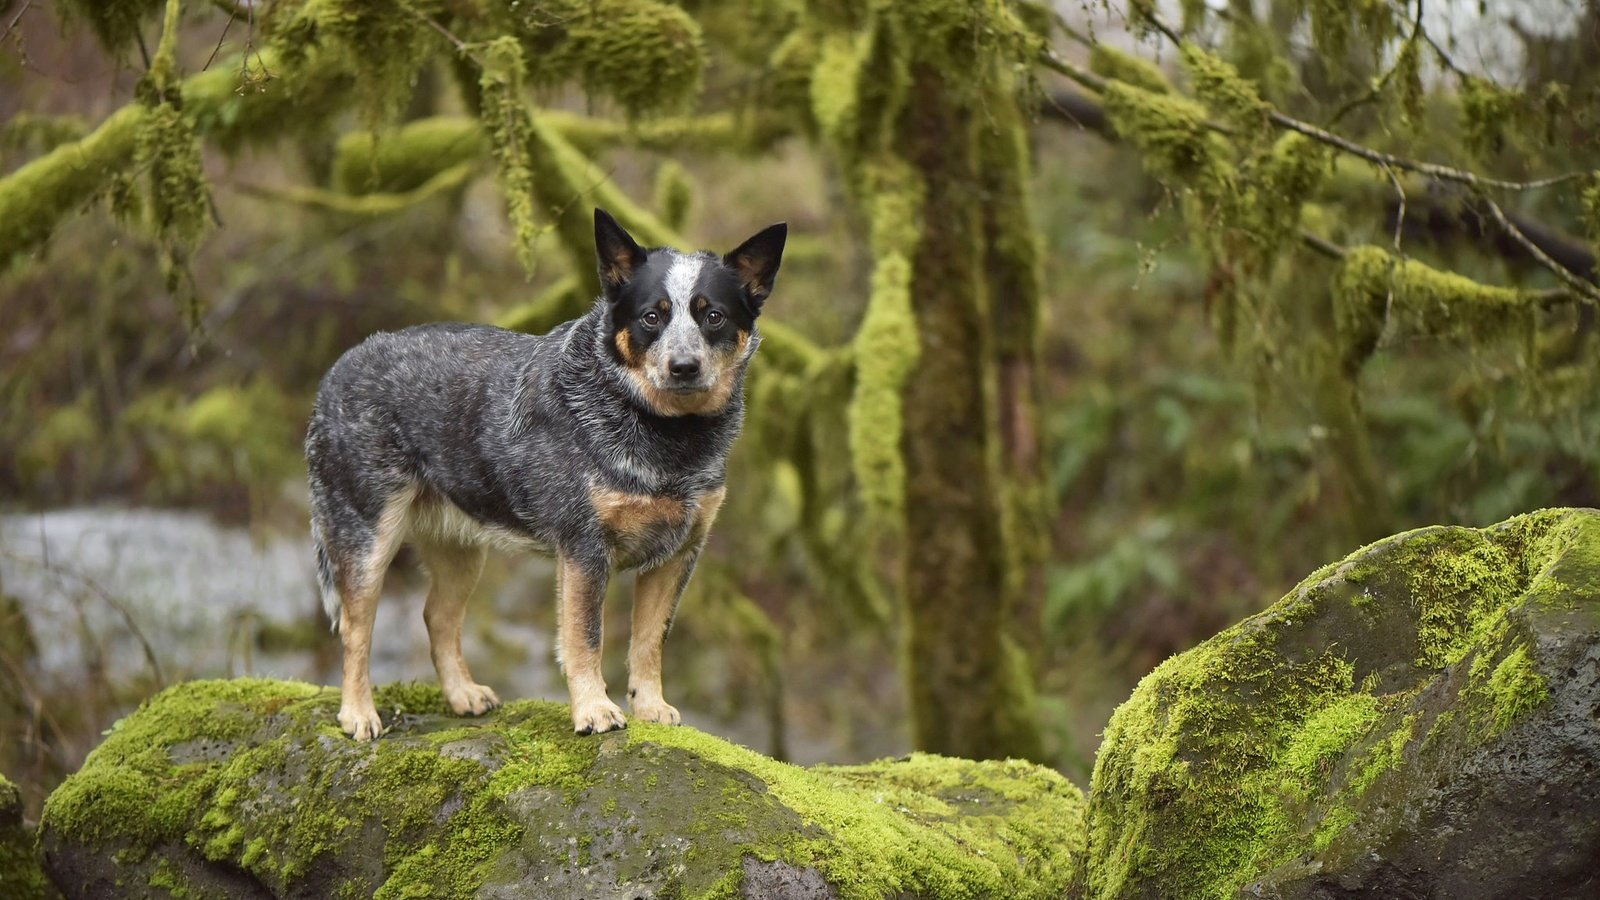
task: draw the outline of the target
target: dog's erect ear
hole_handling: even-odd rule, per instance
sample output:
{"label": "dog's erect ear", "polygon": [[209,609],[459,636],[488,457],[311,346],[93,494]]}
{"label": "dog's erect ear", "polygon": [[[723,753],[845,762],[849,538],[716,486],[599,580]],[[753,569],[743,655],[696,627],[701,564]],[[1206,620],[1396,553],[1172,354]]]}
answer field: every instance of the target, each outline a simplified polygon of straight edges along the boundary
{"label": "dog's erect ear", "polygon": [[759,312],[763,302],[771,293],[780,264],[787,234],[787,223],[780,223],[768,227],[750,238],[724,257],[722,262],[735,272],[755,311]]}
{"label": "dog's erect ear", "polygon": [[595,228],[595,239],[599,276],[602,288],[608,298],[612,298],[613,291],[630,280],[639,265],[644,262],[645,252],[611,215],[602,209],[596,208],[594,212]]}

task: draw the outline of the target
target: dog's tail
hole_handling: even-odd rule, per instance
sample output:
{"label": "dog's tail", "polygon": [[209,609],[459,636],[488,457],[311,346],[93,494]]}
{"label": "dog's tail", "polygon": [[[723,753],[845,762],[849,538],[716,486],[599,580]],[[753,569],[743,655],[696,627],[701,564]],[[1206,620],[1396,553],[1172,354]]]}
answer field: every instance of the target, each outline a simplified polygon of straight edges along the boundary
{"label": "dog's tail", "polygon": [[327,552],[319,526],[313,516],[311,523],[311,531],[314,547],[317,576],[324,609],[330,620],[330,629],[338,633],[342,601],[336,585],[332,564]]}

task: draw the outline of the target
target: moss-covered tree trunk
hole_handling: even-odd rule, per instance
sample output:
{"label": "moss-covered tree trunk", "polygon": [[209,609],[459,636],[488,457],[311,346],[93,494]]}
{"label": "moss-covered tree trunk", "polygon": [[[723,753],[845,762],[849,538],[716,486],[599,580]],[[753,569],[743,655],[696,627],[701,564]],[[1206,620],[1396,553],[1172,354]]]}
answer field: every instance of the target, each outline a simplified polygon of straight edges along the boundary
{"label": "moss-covered tree trunk", "polygon": [[906,543],[903,586],[908,629],[907,673],[917,747],[967,758],[1037,756],[1040,752],[1029,665],[1014,635],[1012,610],[1020,585],[1028,583],[1007,544],[1006,505],[1010,492],[1001,466],[1000,416],[995,406],[1001,374],[987,286],[1033,276],[1006,270],[1012,261],[986,252],[986,233],[996,218],[1026,213],[1021,209],[995,209],[996,195],[987,191],[980,161],[980,128],[995,128],[994,121],[977,121],[939,68],[923,63],[912,68],[912,100],[903,111],[899,139],[903,155],[919,173],[925,186],[921,238],[913,263],[911,298],[920,348],[918,364],[903,387]]}

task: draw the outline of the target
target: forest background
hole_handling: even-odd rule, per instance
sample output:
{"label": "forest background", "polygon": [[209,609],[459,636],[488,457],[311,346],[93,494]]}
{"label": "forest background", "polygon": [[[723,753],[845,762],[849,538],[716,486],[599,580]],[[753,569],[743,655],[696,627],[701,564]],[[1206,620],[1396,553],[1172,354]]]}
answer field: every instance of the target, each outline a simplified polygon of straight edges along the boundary
{"label": "forest background", "polygon": [[[729,501],[668,648],[668,681],[691,723],[795,761],[850,762],[922,748],[969,756],[1029,756],[1084,781],[1108,713],[1155,664],[1273,601],[1319,565],[1392,532],[1434,523],[1482,525],[1547,505],[1600,506],[1600,411],[1594,377],[1600,2],[1245,0],[1206,3],[764,2],[341,0],[0,3],[0,768],[22,786],[32,810],[122,713],[175,679],[256,673],[330,681],[338,663],[310,578],[300,440],[318,378],[342,351],[373,331],[456,318],[540,331],[583,310],[594,295],[589,209],[605,205],[643,240],[725,250],[763,224],[787,219],[792,236],[750,384],[751,417],[731,467]],[[548,564],[504,557],[493,563],[467,627],[481,678],[508,694],[558,696],[548,638],[554,619]],[[380,621],[381,676],[432,678],[420,629],[420,576],[402,559]],[[628,605],[615,593],[606,627],[619,647]]]}

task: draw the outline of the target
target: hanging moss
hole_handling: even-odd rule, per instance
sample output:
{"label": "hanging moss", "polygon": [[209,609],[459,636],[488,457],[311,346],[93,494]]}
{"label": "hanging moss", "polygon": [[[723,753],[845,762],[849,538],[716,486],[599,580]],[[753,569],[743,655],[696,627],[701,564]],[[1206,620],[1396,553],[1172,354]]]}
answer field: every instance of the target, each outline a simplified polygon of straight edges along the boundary
{"label": "hanging moss", "polygon": [[1347,372],[1354,374],[1377,347],[1381,337],[1459,341],[1481,344],[1503,340],[1509,334],[1524,334],[1536,319],[1539,304],[1529,293],[1515,289],[1485,285],[1455,273],[1440,271],[1415,260],[1398,260],[1381,247],[1365,246],[1352,249],[1342,262],[1335,280],[1335,316],[1341,359]]}
{"label": "hanging moss", "polygon": [[534,215],[536,185],[531,158],[532,122],[523,97],[522,75],[524,68],[522,48],[514,38],[504,37],[491,42],[481,52],[483,70],[480,77],[481,117],[491,152],[497,164],[497,173],[514,237],[516,254],[528,275],[532,275],[536,265],[535,243],[545,231]]}
{"label": "hanging moss", "polygon": [[1254,137],[1264,132],[1268,125],[1266,114],[1269,108],[1254,85],[1240,75],[1237,69],[1219,56],[1192,43],[1186,42],[1181,46],[1180,57],[1199,99],[1248,137]]}
{"label": "hanging moss", "polygon": [[554,0],[507,12],[526,49],[528,84],[535,86],[556,86],[577,79],[588,91],[613,98],[629,116],[672,111],[687,105],[698,93],[708,58],[700,27],[687,11],[677,6],[653,0]]}
{"label": "hanging moss", "polygon": [[63,0],[58,6],[68,19],[79,18],[87,22],[102,46],[114,57],[123,58],[136,49],[144,26],[165,5],[165,0]]}
{"label": "hanging moss", "polygon": [[[284,78],[253,87],[241,83],[239,60],[219,61],[213,69],[188,78],[179,85],[180,98],[163,97],[160,92],[120,108],[81,139],[63,144],[0,179],[0,265],[43,244],[61,219],[78,211],[103,192],[129,199],[127,174],[135,169],[137,153],[153,105],[168,102],[190,122],[195,132],[228,149],[275,140],[310,122],[319,122],[348,102],[349,75],[338,60],[316,55],[309,61],[304,89],[291,90]],[[269,51],[262,51],[258,63],[279,70],[280,61]]]}
{"label": "hanging moss", "polygon": [[1117,133],[1134,144],[1147,171],[1160,180],[1180,184],[1192,184],[1208,195],[1218,196],[1227,191],[1232,181],[1231,151],[1224,139],[1208,128],[1206,108],[1191,99],[1174,94],[1157,93],[1119,82],[1107,84],[1103,95],[1106,111]]}
{"label": "hanging moss", "polygon": [[[1590,242],[1597,259],[1600,259],[1600,171],[1595,171],[1588,176],[1587,183],[1581,190],[1580,198],[1586,235]],[[1593,277],[1600,277],[1600,271],[1589,273]]]}
{"label": "hanging moss", "polygon": [[420,70],[436,53],[444,39],[427,24],[427,20],[441,18],[446,5],[440,0],[305,0],[293,8],[286,21],[274,26],[273,43],[293,68],[300,68],[315,52],[342,57],[359,76],[355,87],[356,101],[369,128],[391,120],[412,97]]}
{"label": "hanging moss", "polygon": [[149,71],[135,89],[140,102],[151,108],[141,124],[134,155],[135,167],[148,173],[146,197],[147,223],[160,247],[167,291],[178,300],[191,333],[199,329],[202,309],[188,269],[188,258],[208,225],[211,201],[193,123],[182,114],[175,55],[181,0],[167,0],[162,37]]}
{"label": "hanging moss", "polygon": [[1469,76],[1462,79],[1459,93],[1460,115],[1465,142],[1469,148],[1480,154],[1490,154],[1500,149],[1507,135],[1513,134],[1525,126],[1524,99],[1520,92],[1502,87],[1485,78]]}

